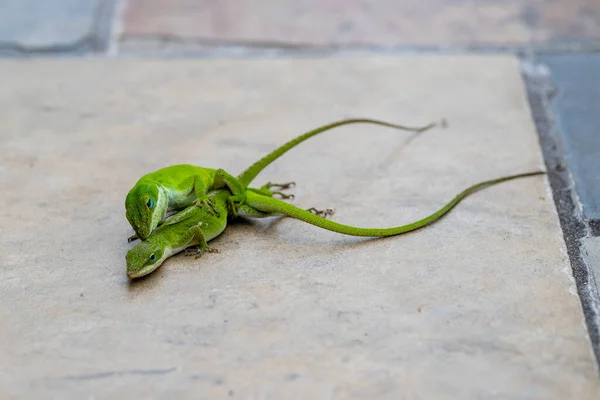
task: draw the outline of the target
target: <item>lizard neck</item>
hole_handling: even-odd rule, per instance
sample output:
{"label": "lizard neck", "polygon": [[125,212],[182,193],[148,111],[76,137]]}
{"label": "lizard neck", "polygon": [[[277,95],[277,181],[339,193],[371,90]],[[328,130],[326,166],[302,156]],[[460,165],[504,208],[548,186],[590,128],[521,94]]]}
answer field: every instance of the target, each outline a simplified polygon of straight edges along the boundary
{"label": "lizard neck", "polygon": [[157,185],[158,192],[156,209],[161,211],[154,217],[158,219],[158,221],[162,221],[165,217],[169,209],[169,204],[171,204],[172,199],[170,198],[169,193],[163,185]]}

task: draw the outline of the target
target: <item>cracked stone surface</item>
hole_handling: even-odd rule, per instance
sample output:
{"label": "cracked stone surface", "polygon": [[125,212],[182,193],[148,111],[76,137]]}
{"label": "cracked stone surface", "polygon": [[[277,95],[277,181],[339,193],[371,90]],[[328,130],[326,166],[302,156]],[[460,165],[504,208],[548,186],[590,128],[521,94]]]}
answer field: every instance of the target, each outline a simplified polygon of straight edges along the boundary
{"label": "cracked stone surface", "polygon": [[186,398],[199,393],[208,398],[299,398],[379,399],[418,398],[595,399],[600,395],[595,365],[545,176],[508,182],[473,195],[439,223],[412,234],[383,240],[355,239],[327,232],[290,219],[235,223],[211,245],[223,251],[196,259],[174,256],[148,278],[131,284],[125,274],[126,237],[132,232],[124,216],[124,195],[141,175],[166,165],[187,162],[238,172],[276,146],[310,128],[342,117],[365,116],[416,125],[446,117],[449,128],[430,131],[407,145],[410,134],[367,125],[342,128],[303,144],[269,167],[256,180],[257,186],[267,181],[296,181],[296,205],[336,208],[335,220],[360,226],[388,226],[407,223],[431,213],[464,188],[481,180],[542,168],[543,164],[516,59],[510,56],[415,56],[397,57],[258,60],[154,61],[1,61],[0,128],[0,230],[0,321],[0,366],[0,392],[11,398],[51,397],[70,398],[161,397]]}

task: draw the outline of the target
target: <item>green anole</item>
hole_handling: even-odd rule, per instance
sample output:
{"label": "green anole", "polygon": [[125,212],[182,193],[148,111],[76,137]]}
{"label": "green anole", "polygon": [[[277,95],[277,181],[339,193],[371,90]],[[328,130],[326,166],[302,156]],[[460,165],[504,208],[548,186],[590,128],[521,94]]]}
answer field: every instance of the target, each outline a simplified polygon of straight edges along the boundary
{"label": "green anole", "polygon": [[[217,252],[209,247],[208,242],[221,234],[226,229],[228,216],[231,210],[227,204],[232,193],[226,189],[209,192],[208,196],[219,213],[210,212],[200,203],[191,205],[168,220],[154,231],[147,240],[135,245],[126,255],[127,273],[130,278],[138,278],[153,272],[169,257],[193,246],[197,246],[196,257],[206,252]],[[313,213],[272,197],[275,192],[270,191],[267,184],[259,189],[248,188],[244,190],[245,200],[237,209],[237,216],[261,218],[281,214],[300,220],[324,229],[347,235],[373,237],[395,236],[420,229],[439,220],[467,196],[485,187],[510,180],[544,174],[543,170],[493,179],[473,185],[461,192],[436,212],[413,223],[389,228],[360,228],[333,222]]]}
{"label": "green anole", "polygon": [[[221,169],[218,170],[185,164],[169,166],[143,176],[137,182],[129,192],[125,199],[126,217],[136,234],[130,237],[128,242],[139,238],[143,240],[147,239],[152,231],[165,220],[169,212],[182,210],[197,200],[201,200],[207,212],[217,215],[219,210],[214,204],[210,197],[205,196],[210,190],[228,187],[236,196],[230,200],[229,207],[238,207],[244,200],[244,190],[257,175],[271,163],[291,149],[306,140],[325,131],[344,125],[359,123],[367,123],[420,133],[432,128],[437,125],[433,123],[422,127],[409,127],[373,119],[358,118],[338,121],[317,128],[301,135],[284,144],[253,164],[240,175],[235,178]],[[279,185],[273,184],[285,190],[290,184]]]}

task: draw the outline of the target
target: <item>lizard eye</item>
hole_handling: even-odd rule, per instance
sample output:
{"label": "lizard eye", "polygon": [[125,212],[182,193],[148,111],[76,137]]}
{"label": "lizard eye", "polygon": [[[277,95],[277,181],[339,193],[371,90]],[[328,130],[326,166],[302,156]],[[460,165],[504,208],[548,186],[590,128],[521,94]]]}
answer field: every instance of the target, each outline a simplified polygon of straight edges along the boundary
{"label": "lizard eye", "polygon": [[152,253],[154,254],[151,254],[150,259],[151,262],[155,262],[156,260],[156,254]]}
{"label": "lizard eye", "polygon": [[153,198],[149,198],[146,204],[149,209],[150,209],[154,208],[155,204],[155,203]]}

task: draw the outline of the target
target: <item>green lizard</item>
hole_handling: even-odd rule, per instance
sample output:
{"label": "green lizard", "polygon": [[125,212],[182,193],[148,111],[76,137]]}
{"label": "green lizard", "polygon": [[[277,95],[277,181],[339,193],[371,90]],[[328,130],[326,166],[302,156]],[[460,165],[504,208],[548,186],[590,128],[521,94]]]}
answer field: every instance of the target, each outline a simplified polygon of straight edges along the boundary
{"label": "green lizard", "polygon": [[[197,257],[206,252],[215,252],[216,250],[209,247],[208,242],[221,234],[226,229],[228,213],[231,211],[227,203],[232,194],[227,188],[211,192],[207,195],[213,202],[219,214],[209,212],[206,208],[192,205],[177,214],[163,224],[144,241],[131,248],[126,256],[127,273],[130,278],[137,278],[149,274],[158,268],[167,258],[192,246],[197,246]],[[245,202],[239,206],[237,212],[238,216],[259,218],[282,214],[334,232],[354,236],[379,237],[399,235],[422,228],[439,220],[467,196],[485,187],[514,179],[544,174],[543,170],[493,179],[473,185],[462,191],[436,212],[413,223],[390,228],[361,228],[337,223],[272,197],[274,193],[266,185],[259,189],[249,188],[245,190]]]}
{"label": "green lizard", "polygon": [[[206,168],[185,164],[169,166],[143,176],[137,182],[129,192],[125,199],[126,217],[136,234],[130,237],[128,242],[138,238],[145,240],[156,227],[166,219],[168,212],[181,210],[200,199],[207,211],[217,214],[218,210],[211,199],[205,196],[210,190],[228,187],[237,195],[231,199],[229,207],[238,207],[244,200],[243,191],[262,170],[289,150],[306,140],[323,132],[339,126],[357,123],[367,123],[420,133],[437,126],[433,123],[422,127],[409,127],[372,119],[359,118],[342,120],[325,125],[305,133],[295,138],[276,149],[252,165],[236,179],[221,169]],[[274,184],[270,187],[278,187],[282,189],[289,187],[291,183],[280,185]]]}

